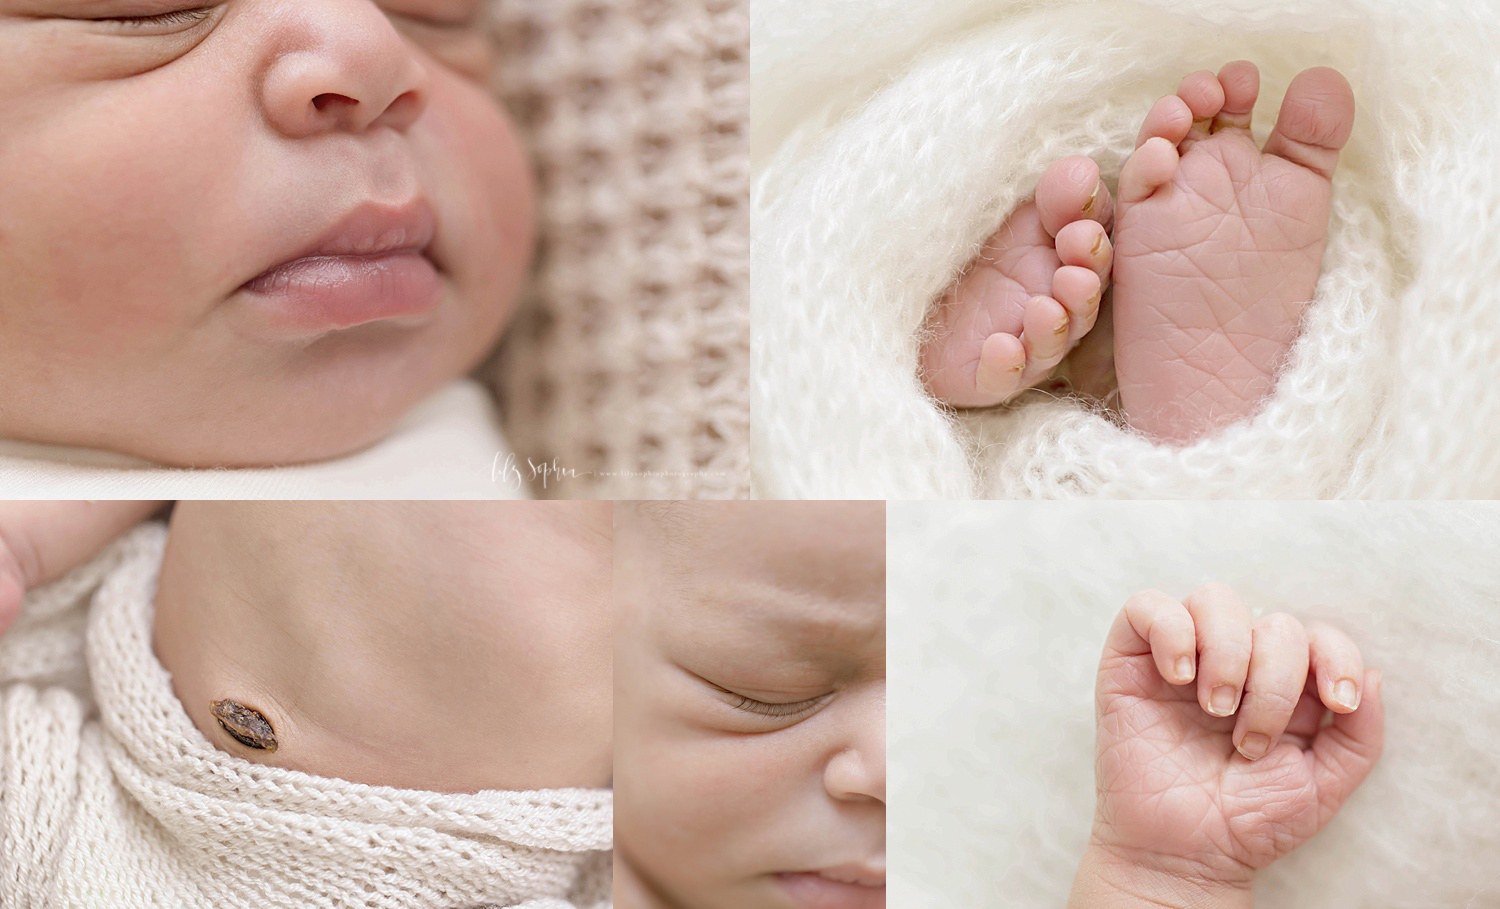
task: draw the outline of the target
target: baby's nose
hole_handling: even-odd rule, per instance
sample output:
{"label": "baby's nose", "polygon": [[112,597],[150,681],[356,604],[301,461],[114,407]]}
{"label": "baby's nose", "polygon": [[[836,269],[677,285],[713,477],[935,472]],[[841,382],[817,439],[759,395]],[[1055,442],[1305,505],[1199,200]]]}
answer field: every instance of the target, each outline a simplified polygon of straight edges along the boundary
{"label": "baby's nose", "polygon": [[259,52],[265,62],[260,97],[268,122],[280,133],[296,139],[339,131],[359,133],[381,125],[405,132],[426,108],[430,75],[415,50],[375,4],[369,0],[277,0],[278,10],[261,20]]}

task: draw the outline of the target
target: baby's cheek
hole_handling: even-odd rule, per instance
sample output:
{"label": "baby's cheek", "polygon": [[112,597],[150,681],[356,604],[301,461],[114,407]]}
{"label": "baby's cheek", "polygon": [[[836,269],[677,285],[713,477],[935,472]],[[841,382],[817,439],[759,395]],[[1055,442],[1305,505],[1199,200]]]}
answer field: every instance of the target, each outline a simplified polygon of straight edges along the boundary
{"label": "baby's cheek", "polygon": [[429,173],[427,178],[439,188],[448,220],[446,237],[440,240],[456,277],[477,299],[507,315],[529,267],[534,246],[535,192],[531,168],[510,121],[486,92],[451,73],[435,74],[434,92],[425,134],[420,139]]}

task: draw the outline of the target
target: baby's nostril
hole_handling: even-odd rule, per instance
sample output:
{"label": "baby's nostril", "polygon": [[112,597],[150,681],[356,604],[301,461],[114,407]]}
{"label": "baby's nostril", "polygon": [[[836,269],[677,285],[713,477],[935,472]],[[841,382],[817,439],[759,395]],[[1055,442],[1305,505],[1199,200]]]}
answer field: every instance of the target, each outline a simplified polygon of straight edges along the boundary
{"label": "baby's nostril", "polygon": [[357,103],[352,99],[336,93],[324,93],[314,97],[312,102],[318,111],[323,111],[329,106],[337,101],[342,101],[352,103]]}

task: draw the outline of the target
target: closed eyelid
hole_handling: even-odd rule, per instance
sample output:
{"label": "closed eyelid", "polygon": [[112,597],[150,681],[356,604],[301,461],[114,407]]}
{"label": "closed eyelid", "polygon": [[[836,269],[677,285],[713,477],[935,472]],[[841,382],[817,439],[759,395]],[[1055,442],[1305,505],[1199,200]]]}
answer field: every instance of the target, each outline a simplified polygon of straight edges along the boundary
{"label": "closed eyelid", "polygon": [[739,699],[733,706],[737,709],[770,717],[781,718],[796,716],[818,706],[829,698],[831,694],[821,695],[798,702],[782,703],[760,701],[746,696],[727,691],[725,692]]}
{"label": "closed eyelid", "polygon": [[789,701],[766,700],[748,695],[738,690],[721,685],[695,672],[684,668],[684,672],[720,696],[719,700],[733,709],[772,718],[787,718],[797,716],[823,704],[834,695],[834,691],[824,690],[809,697],[802,697]]}

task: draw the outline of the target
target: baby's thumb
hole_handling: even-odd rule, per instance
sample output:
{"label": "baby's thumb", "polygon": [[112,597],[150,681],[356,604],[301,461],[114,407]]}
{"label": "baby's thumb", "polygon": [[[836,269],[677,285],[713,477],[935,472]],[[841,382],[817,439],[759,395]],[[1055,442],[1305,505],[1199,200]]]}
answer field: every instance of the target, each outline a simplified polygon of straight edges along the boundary
{"label": "baby's thumb", "polygon": [[25,571],[4,539],[0,537],[0,634],[4,634],[9,628],[20,611],[28,585]]}
{"label": "baby's thumb", "polygon": [[1312,745],[1315,777],[1320,800],[1336,811],[1368,775],[1382,752],[1384,741],[1383,677],[1378,670],[1366,669],[1362,696],[1358,709],[1349,714],[1334,714],[1332,723],[1318,733]]}

